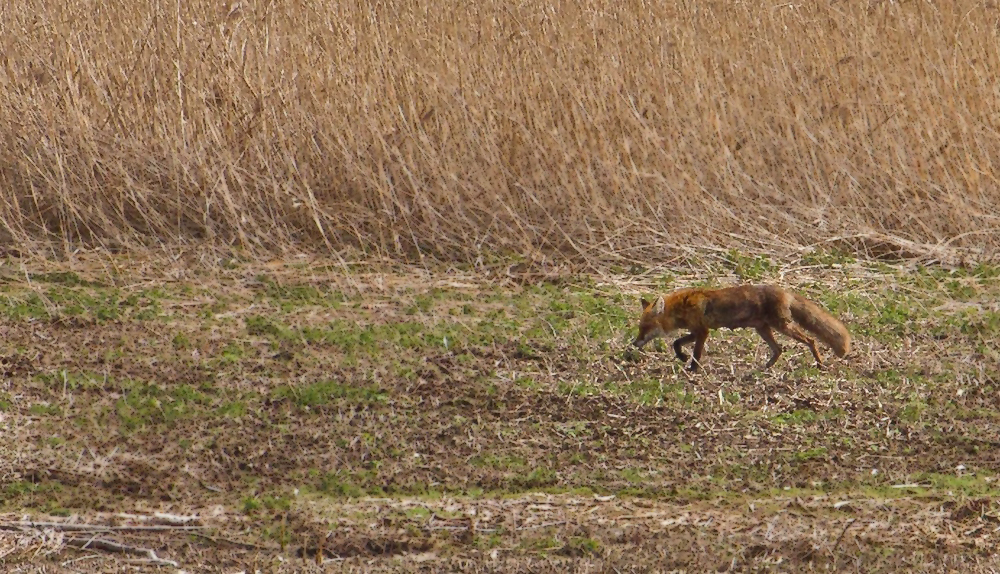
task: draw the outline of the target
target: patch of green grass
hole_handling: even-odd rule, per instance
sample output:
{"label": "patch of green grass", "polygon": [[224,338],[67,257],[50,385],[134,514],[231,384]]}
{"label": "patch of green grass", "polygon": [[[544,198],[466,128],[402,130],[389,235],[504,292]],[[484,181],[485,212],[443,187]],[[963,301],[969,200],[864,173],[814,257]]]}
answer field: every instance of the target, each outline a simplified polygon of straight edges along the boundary
{"label": "patch of green grass", "polygon": [[991,281],[996,278],[1000,277],[1000,264],[985,262],[979,263],[969,271],[970,275],[977,278],[982,281]]}
{"label": "patch of green grass", "polygon": [[17,480],[8,483],[3,486],[3,494],[4,498],[8,498],[19,497],[24,495],[33,493],[43,488],[43,485],[38,483],[22,480]]}
{"label": "patch of green grass", "polygon": [[13,321],[21,321],[27,319],[50,319],[49,310],[44,300],[36,293],[32,292],[22,296],[18,295],[10,296],[6,295],[0,296],[0,309],[7,318]]}
{"label": "patch of green grass", "polygon": [[143,321],[155,319],[163,315],[163,311],[161,301],[166,295],[162,290],[157,289],[150,290],[132,294],[128,296],[123,300],[119,302],[119,306],[123,308],[130,308],[132,311],[131,318],[136,320]]}
{"label": "patch of green grass", "polygon": [[171,342],[173,347],[177,350],[182,350],[187,349],[191,347],[191,343],[190,339],[185,333],[179,333],[174,336]]}
{"label": "patch of green grass", "polygon": [[827,268],[837,267],[856,263],[856,258],[850,255],[834,250],[822,250],[814,249],[802,256],[801,263],[805,265],[816,265]]}
{"label": "patch of green grass", "polygon": [[979,293],[978,285],[975,280],[961,279],[951,279],[953,280],[943,281],[942,284],[949,298],[959,301],[966,301],[974,298]]}
{"label": "patch of green grass", "polygon": [[660,403],[690,405],[697,399],[697,395],[689,393],[682,382],[666,383],[661,379],[649,377],[633,379],[622,384],[607,385],[606,389],[617,394],[622,394],[631,398],[634,402],[644,405],[655,405]]}
{"label": "patch of green grass", "polygon": [[237,400],[235,401],[229,401],[222,404],[216,411],[219,416],[227,418],[239,418],[245,416],[247,412],[247,404],[243,401]]}
{"label": "patch of green grass", "polygon": [[291,509],[292,501],[290,497],[279,495],[264,495],[261,499],[264,508],[273,511],[287,511]]}
{"label": "patch of green grass", "polygon": [[265,275],[259,275],[257,279],[260,290],[265,297],[278,304],[283,313],[305,306],[317,306],[336,309],[347,300],[346,296],[338,290],[327,290],[308,283],[294,282],[283,284],[272,278]]}
{"label": "patch of green grass", "polygon": [[262,539],[275,541],[279,543],[281,552],[285,552],[292,540],[293,534],[288,525],[287,519],[283,514],[282,520],[274,522],[262,529]]}
{"label": "patch of green grass", "polygon": [[487,550],[499,547],[503,544],[503,538],[500,532],[495,532],[487,536],[476,536],[473,543],[474,546],[481,550]]}
{"label": "patch of green grass", "polygon": [[574,381],[572,382],[559,382],[557,389],[558,393],[565,396],[576,396],[583,397],[601,395],[601,388],[593,383],[582,381]]}
{"label": "patch of green grass", "polygon": [[53,391],[60,392],[66,390],[70,391],[85,390],[97,390],[105,387],[106,376],[86,371],[69,371],[65,369],[55,372],[44,372],[35,376],[35,379],[40,382],[43,386]]}
{"label": "patch of green grass", "polygon": [[601,541],[587,537],[580,537],[574,536],[570,537],[564,549],[564,553],[574,556],[599,555],[602,549]]}
{"label": "patch of green grass", "polygon": [[871,322],[871,329],[861,329],[862,333],[870,336],[887,337],[885,336],[898,337],[906,333],[918,315],[909,301],[896,299],[886,299],[881,302],[882,304],[875,309],[876,313]]}
{"label": "patch of green grass", "polygon": [[979,497],[984,496],[1000,496],[1000,486],[994,481],[990,480],[988,476],[983,476],[975,474],[949,474],[929,472],[915,474],[911,476],[909,482],[922,485],[927,485],[930,489],[938,491],[949,492],[957,496]]}
{"label": "patch of green grass", "polygon": [[290,328],[273,318],[260,316],[250,316],[245,319],[246,327],[248,334],[254,336],[265,336],[277,341],[292,341],[297,339],[296,333]]}
{"label": "patch of green grass", "polygon": [[994,311],[976,310],[978,311],[965,311],[956,316],[955,320],[958,324],[958,331],[965,335],[977,337],[1000,334],[1000,312]]}
{"label": "patch of green grass", "polygon": [[415,296],[413,304],[404,311],[410,315],[421,313],[426,313],[430,312],[435,301],[435,296],[432,294],[423,294]]}
{"label": "patch of green grass", "polygon": [[243,346],[236,342],[229,342],[221,350],[219,354],[218,362],[223,365],[228,364],[237,364],[241,362],[245,354]]}
{"label": "patch of green grass", "polygon": [[646,479],[644,471],[637,468],[628,468],[620,471],[620,476],[625,480],[631,483],[636,484],[643,483]]}
{"label": "patch of green grass", "polygon": [[[812,358],[808,351],[804,351],[804,347],[797,345],[788,349],[791,350],[802,352],[805,357],[807,362],[793,361],[789,361],[788,368],[792,368],[793,375],[797,378],[805,380],[815,380],[823,376],[823,372],[812,362]],[[786,354],[783,358],[788,358]]]}
{"label": "patch of green grass", "polygon": [[555,471],[544,466],[538,466],[526,474],[516,474],[509,479],[509,483],[514,487],[521,489],[534,489],[554,485],[559,480]]}
{"label": "patch of green grass", "polygon": [[405,509],[405,514],[408,518],[413,519],[422,520],[430,517],[431,512],[428,508],[420,506]]}
{"label": "patch of green grass", "polygon": [[60,416],[63,414],[63,410],[61,406],[55,404],[45,403],[34,403],[29,409],[29,413],[35,416]]}
{"label": "patch of green grass", "polygon": [[170,387],[161,386],[157,384],[132,381],[125,381],[121,383],[123,394],[115,403],[115,412],[124,428],[131,430],[146,428],[162,424],[171,424],[179,420],[193,417],[203,413],[212,404],[212,398],[200,390],[186,384]]}
{"label": "patch of green grass", "polygon": [[249,496],[242,499],[242,510],[244,514],[250,515],[255,513],[263,508],[263,502],[259,498]]}
{"label": "patch of green grass", "polygon": [[109,288],[98,282],[83,281],[73,273],[54,273],[35,276],[52,286],[46,289],[43,295],[33,292],[0,296],[0,312],[13,319],[64,317],[89,317],[99,322],[117,320],[123,318],[123,311],[128,311],[130,318],[141,320],[152,319],[162,314],[160,300],[167,295],[159,288],[133,293],[124,297],[117,288]]}
{"label": "patch of green grass", "polygon": [[763,255],[749,256],[743,254],[736,250],[730,250],[725,257],[725,265],[731,269],[742,281],[759,281],[767,277],[772,275],[777,267],[768,257]]}
{"label": "patch of green grass", "polygon": [[424,348],[426,340],[423,336],[424,326],[422,323],[412,322],[406,322],[402,323],[394,323],[386,325],[378,330],[382,336],[381,340],[391,345],[405,349],[409,349],[418,350]]}
{"label": "patch of green grass", "polygon": [[72,515],[73,511],[64,507],[54,500],[47,500],[40,506],[40,510],[46,514],[51,516],[64,517],[68,517]]}
{"label": "patch of green grass", "polygon": [[28,274],[32,281],[61,285],[68,287],[105,287],[106,285],[100,282],[83,280],[77,273],[70,271],[61,271],[57,272]]}
{"label": "patch of green grass", "polygon": [[589,436],[593,433],[587,429],[592,424],[588,421],[584,421],[572,421],[556,425],[556,427],[563,435],[575,438]]}
{"label": "patch of green grass", "polygon": [[521,549],[531,552],[539,552],[544,553],[553,551],[562,548],[563,544],[551,536],[539,536],[535,537],[529,537],[522,539],[519,545]]}
{"label": "patch of green grass", "polygon": [[622,330],[626,330],[632,321],[635,314],[626,310],[626,303],[624,295],[606,296],[589,292],[574,292],[571,299],[573,306],[579,310],[579,314],[584,316],[586,322],[584,331],[587,337],[593,339],[605,339],[617,337]]}
{"label": "patch of green grass", "polygon": [[351,322],[343,320],[333,320],[325,327],[319,328],[309,327],[303,328],[302,335],[304,340],[310,343],[325,343],[335,346],[348,353],[360,348],[370,350],[374,348],[376,341],[375,332],[370,328],[363,328]]}
{"label": "patch of green grass", "polygon": [[968,295],[973,295],[977,291],[976,287],[988,287],[996,284],[992,281],[1000,275],[1000,266],[984,262],[970,268],[948,268],[937,266],[917,266],[915,272],[906,274],[906,278],[911,280],[916,285],[926,289],[943,288],[952,298],[963,298]]}
{"label": "patch of green grass", "polygon": [[54,287],[47,292],[46,296],[50,302],[56,306],[57,311],[60,315],[73,316],[90,316],[99,322],[115,320],[120,317],[120,310],[121,298],[117,290],[110,290],[92,291],[74,288]]}
{"label": "patch of green grass", "polygon": [[376,483],[377,471],[364,471],[356,472],[339,471],[323,475],[317,489],[324,494],[335,497],[354,498],[371,495],[385,495],[384,491]]}
{"label": "patch of green grass", "polygon": [[[842,293],[822,288],[811,290],[807,293],[803,291],[802,294],[815,301],[828,311],[835,316],[841,316],[848,312],[858,316],[866,317],[874,313],[875,306],[869,299],[850,292]],[[859,323],[853,323],[847,326],[852,333],[857,333]]]}
{"label": "patch of green grass", "polygon": [[819,417],[815,411],[806,409],[796,409],[795,411],[779,413],[771,417],[772,421],[780,425],[784,425],[793,426],[810,424],[816,421]]}
{"label": "patch of green grass", "polygon": [[56,508],[58,496],[63,490],[63,485],[54,481],[35,482],[27,480],[15,480],[3,485],[0,495],[0,505],[20,509],[32,507],[46,507],[52,504],[51,508]]}
{"label": "patch of green grass", "polygon": [[874,376],[875,381],[883,388],[895,388],[900,386],[907,378],[905,373],[896,369],[885,369],[876,372]]}
{"label": "patch of green grass", "polygon": [[514,382],[516,385],[526,389],[533,390],[537,390],[541,389],[542,385],[529,376],[521,376],[516,378]]}
{"label": "patch of green grass", "polygon": [[915,397],[908,401],[899,412],[899,419],[909,423],[915,423],[920,421],[924,412],[928,407],[927,403],[919,398]]}
{"label": "patch of green grass", "polygon": [[444,321],[429,325],[413,321],[361,326],[344,321],[333,321],[326,327],[306,327],[301,332],[302,339],[308,343],[320,343],[334,346],[349,354],[360,352],[373,357],[392,351],[425,351],[431,349],[453,350],[463,348],[470,344],[481,343],[485,340],[492,340],[486,332],[490,329],[481,329],[471,336],[479,339],[470,342],[470,334],[457,323]]}
{"label": "patch of green grass", "polygon": [[793,453],[792,458],[795,462],[804,462],[812,460],[825,458],[827,454],[827,449],[824,447],[815,447],[798,451]]}
{"label": "patch of green grass", "polygon": [[387,402],[387,393],[375,386],[351,386],[332,380],[326,380],[299,386],[283,385],[276,388],[272,393],[272,397],[277,400],[289,400],[300,408],[324,406],[340,400],[350,403],[361,405],[370,405]]}

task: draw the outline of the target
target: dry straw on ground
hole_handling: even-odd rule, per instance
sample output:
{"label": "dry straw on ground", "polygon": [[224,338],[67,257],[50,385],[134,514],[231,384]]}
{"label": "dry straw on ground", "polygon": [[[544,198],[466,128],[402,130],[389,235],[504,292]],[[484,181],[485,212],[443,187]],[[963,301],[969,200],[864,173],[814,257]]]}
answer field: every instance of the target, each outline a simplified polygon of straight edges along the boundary
{"label": "dry straw on ground", "polygon": [[468,260],[499,251],[561,253],[603,260],[659,257],[689,245],[794,251],[811,246],[901,255],[991,257],[1000,245],[996,164],[1000,159],[997,32],[1000,12],[995,2],[742,2],[590,1],[454,2],[282,2],[26,0],[0,8],[0,239],[59,250],[88,245],[119,247],[206,239],[257,249],[357,247],[395,257],[423,254]]}

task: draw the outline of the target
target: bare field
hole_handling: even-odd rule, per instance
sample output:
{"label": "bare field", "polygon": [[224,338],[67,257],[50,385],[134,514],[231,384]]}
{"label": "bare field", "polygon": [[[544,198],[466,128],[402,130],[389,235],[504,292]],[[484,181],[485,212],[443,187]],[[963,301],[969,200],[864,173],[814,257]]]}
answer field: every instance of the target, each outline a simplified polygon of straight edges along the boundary
{"label": "bare field", "polygon": [[332,2],[141,2],[25,0],[0,10],[0,240],[17,242],[21,251],[65,253],[84,246],[122,247],[207,241],[265,253],[356,248],[370,254],[418,260],[423,256],[466,261],[513,253],[534,259],[568,257],[593,263],[671,258],[704,246],[800,255],[805,246],[882,257],[983,261],[997,256],[998,185],[997,29],[1000,13],[995,2],[609,2]]}
{"label": "bare field", "polygon": [[[264,264],[227,260],[212,268],[116,257],[58,263],[11,259],[0,268],[2,387],[0,391],[0,564],[23,571],[156,570],[148,554],[121,554],[113,544],[148,550],[186,571],[591,571],[706,570],[989,571],[999,566],[995,551],[1000,529],[997,385],[1000,270],[989,265],[963,270],[886,265],[820,255],[784,263],[732,254],[698,271],[656,268],[628,275],[526,274],[517,266],[490,272],[330,263],[306,258]],[[704,373],[690,377],[663,344],[642,353],[629,349],[640,296],[696,283],[707,275],[724,284],[744,280],[779,282],[820,302],[846,321],[857,341],[851,355],[820,371],[804,349],[782,338],[787,351],[771,371],[759,372],[768,348],[751,333],[722,331],[710,338]],[[198,516],[184,530],[176,524],[181,516]],[[80,550],[92,538],[105,546]]]}

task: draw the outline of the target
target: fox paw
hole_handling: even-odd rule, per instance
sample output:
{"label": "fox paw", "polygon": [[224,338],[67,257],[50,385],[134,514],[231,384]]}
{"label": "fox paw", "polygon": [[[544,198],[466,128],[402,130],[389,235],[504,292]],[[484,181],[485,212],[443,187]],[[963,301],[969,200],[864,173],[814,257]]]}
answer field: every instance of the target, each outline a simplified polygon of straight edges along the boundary
{"label": "fox paw", "polygon": [[686,370],[693,373],[698,371],[700,367],[700,365],[697,360],[693,360],[687,367]]}

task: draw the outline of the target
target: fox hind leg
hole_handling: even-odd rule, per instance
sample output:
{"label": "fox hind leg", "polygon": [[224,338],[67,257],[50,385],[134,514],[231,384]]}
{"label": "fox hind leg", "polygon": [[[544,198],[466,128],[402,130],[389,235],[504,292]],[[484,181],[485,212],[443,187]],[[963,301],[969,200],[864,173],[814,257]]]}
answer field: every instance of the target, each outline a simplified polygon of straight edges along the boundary
{"label": "fox hind leg", "polygon": [[771,356],[763,369],[767,369],[774,365],[784,350],[774,337],[772,329],[766,326],[756,328],[758,333],[767,344],[771,351]]}
{"label": "fox hind leg", "polygon": [[689,344],[696,339],[696,335],[693,333],[689,333],[689,334],[679,338],[673,342],[673,347],[677,358],[681,361],[686,363],[689,357],[682,349],[683,345]]}
{"label": "fox hind leg", "polygon": [[785,325],[776,327],[778,331],[807,346],[810,350],[818,366],[823,366],[823,362],[816,345],[815,340],[811,338],[801,329],[794,323],[786,323]]}

